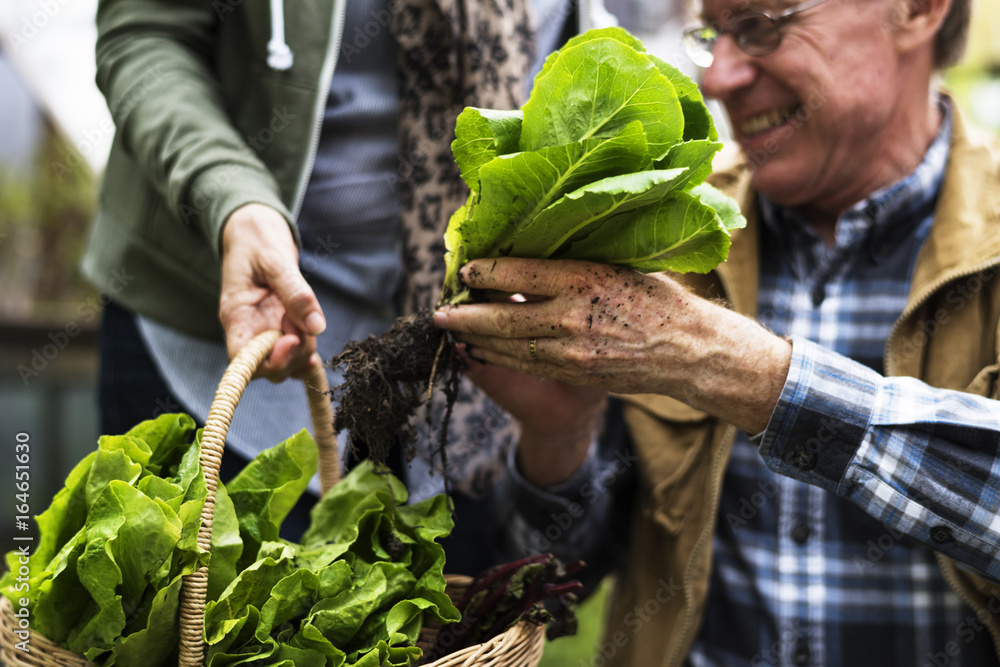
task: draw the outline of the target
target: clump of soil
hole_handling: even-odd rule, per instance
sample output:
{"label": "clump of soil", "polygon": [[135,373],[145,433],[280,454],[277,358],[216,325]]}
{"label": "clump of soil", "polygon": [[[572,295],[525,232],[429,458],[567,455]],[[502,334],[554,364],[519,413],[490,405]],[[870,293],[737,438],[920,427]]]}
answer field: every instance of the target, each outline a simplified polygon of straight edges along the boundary
{"label": "clump of soil", "polygon": [[371,458],[376,464],[385,464],[393,446],[401,445],[408,461],[413,458],[416,435],[411,421],[417,410],[429,397],[434,388],[441,388],[447,401],[435,451],[445,470],[444,445],[447,441],[447,426],[457,394],[462,362],[450,337],[433,325],[430,311],[397,320],[389,332],[350,343],[330,364],[335,368],[344,368],[344,382],[333,389],[332,394],[337,405],[334,420],[334,430],[338,433],[347,429],[350,447],[359,458]]}

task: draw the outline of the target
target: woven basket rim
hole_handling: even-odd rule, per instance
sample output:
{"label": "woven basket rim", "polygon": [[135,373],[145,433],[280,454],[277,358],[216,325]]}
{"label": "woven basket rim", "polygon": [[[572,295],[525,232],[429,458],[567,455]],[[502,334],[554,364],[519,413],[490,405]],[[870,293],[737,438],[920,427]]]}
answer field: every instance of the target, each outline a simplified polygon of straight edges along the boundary
{"label": "woven basket rim", "polygon": [[[527,621],[522,621],[486,642],[459,650],[432,663],[419,663],[424,667],[534,667],[541,658],[544,647],[544,627]],[[16,638],[13,634],[16,624],[13,606],[6,596],[0,595],[0,657],[6,667],[96,667],[93,662],[54,643],[36,631],[30,631],[31,653],[25,653],[15,648]],[[448,580],[472,580],[464,575],[445,575]]]}
{"label": "woven basket rim", "polygon": [[13,634],[19,625],[15,616],[13,604],[6,596],[0,594],[0,656],[7,667],[94,667],[94,664],[81,655],[72,652],[58,645],[36,631],[29,628],[30,653],[26,653],[15,647],[20,638]]}
{"label": "woven basket rim", "polygon": [[[204,550],[210,551],[212,518],[220,464],[226,436],[236,407],[247,385],[261,363],[269,354],[280,334],[276,329],[260,334],[250,341],[230,363],[219,384],[203,431],[201,462],[208,489],[197,542]],[[523,620],[486,642],[457,651],[423,667],[534,667],[540,661],[545,641],[544,626]],[[316,366],[305,381],[316,441],[319,449],[319,471],[323,493],[340,480],[341,464],[338,445],[332,426],[332,408],[328,399],[329,386],[323,366]],[[207,584],[207,566],[184,578],[179,609],[179,667],[204,667],[204,612]],[[37,656],[39,661],[22,661],[12,642],[8,653],[7,644],[17,624],[12,605],[4,595],[0,596],[0,653],[9,667],[93,667],[94,663],[53,643],[36,632],[32,632],[31,660]],[[466,587],[472,579],[464,575],[445,575],[449,587]]]}

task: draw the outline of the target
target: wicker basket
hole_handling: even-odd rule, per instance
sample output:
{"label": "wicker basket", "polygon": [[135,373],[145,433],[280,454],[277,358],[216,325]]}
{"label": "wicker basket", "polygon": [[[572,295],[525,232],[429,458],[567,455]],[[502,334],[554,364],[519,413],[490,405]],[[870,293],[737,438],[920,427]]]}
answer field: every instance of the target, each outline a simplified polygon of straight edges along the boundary
{"label": "wicker basket", "polygon": [[[226,436],[236,407],[254,372],[270,352],[279,336],[278,331],[269,331],[257,336],[233,359],[220,382],[208,415],[202,438],[201,461],[208,490],[202,514],[198,542],[202,549],[209,550],[219,469]],[[425,667],[534,667],[541,659],[545,641],[545,626],[521,622],[489,641],[463,649],[431,663]],[[20,639],[14,632],[20,628],[12,606],[5,597],[0,596],[0,656],[7,667],[92,667],[93,663],[60,647],[33,631],[30,635],[30,653],[14,648]],[[319,455],[320,486],[324,493],[340,480],[341,464],[333,424],[332,407],[326,394],[329,388],[324,369],[318,366],[305,382]],[[179,667],[201,667],[204,662],[203,624],[208,570],[204,567],[184,578],[180,606],[180,630]],[[447,594],[457,601],[471,581],[467,576],[447,575]],[[439,628],[432,625],[422,629],[418,645],[425,649],[433,644]]]}

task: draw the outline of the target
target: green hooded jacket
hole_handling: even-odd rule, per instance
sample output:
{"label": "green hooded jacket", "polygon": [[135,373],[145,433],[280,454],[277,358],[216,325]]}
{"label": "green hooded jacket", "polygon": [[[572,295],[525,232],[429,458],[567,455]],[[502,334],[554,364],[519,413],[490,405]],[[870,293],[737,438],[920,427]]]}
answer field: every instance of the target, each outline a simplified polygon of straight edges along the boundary
{"label": "green hooded jacket", "polygon": [[[117,130],[103,179],[99,209],[82,267],[85,276],[99,289],[126,308],[190,334],[221,339],[223,332],[218,318],[220,283],[220,237],[225,222],[233,211],[248,203],[263,203],[284,214],[298,240],[295,223],[315,157],[328,90],[340,49],[347,0],[300,0],[280,12],[283,19],[273,23],[269,3],[262,0],[101,0],[98,10],[97,83],[106,98]],[[603,8],[579,1],[576,28],[585,30]],[[291,58],[280,49],[287,40]]]}

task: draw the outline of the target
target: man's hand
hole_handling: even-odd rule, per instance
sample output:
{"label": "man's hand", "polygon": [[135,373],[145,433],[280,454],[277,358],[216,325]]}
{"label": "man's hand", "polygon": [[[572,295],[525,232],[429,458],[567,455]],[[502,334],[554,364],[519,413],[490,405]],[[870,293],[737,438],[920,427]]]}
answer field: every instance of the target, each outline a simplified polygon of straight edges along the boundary
{"label": "man's hand", "polygon": [[222,284],[219,315],[226,334],[228,355],[233,358],[251,338],[267,329],[280,329],[283,334],[276,343],[271,354],[256,374],[277,383],[291,377],[304,378],[312,366],[321,363],[316,347],[316,336],[325,330],[326,322],[314,293],[305,280],[298,267],[298,251],[286,219],[272,208],[259,204],[248,204],[234,211],[225,224],[222,237]]}
{"label": "man's hand", "polygon": [[497,365],[485,364],[472,360],[465,372],[474,383],[518,421],[521,427],[521,437],[518,443],[516,456],[519,471],[524,478],[538,487],[546,488],[567,480],[585,460],[605,407],[606,392],[599,388],[566,384],[562,382],[529,376]]}
{"label": "man's hand", "polygon": [[[468,304],[439,310],[434,316],[437,326],[457,332],[472,348],[472,356],[496,365],[571,384],[597,386],[616,393],[651,393],[666,394],[754,433],[764,430],[783,386],[791,358],[791,345],[747,318],[690,294],[680,285],[663,274],[646,275],[626,269],[585,262],[502,258],[469,262],[462,270],[462,281],[470,287],[543,297],[521,303]],[[529,351],[530,340],[536,339],[534,359]]]}

